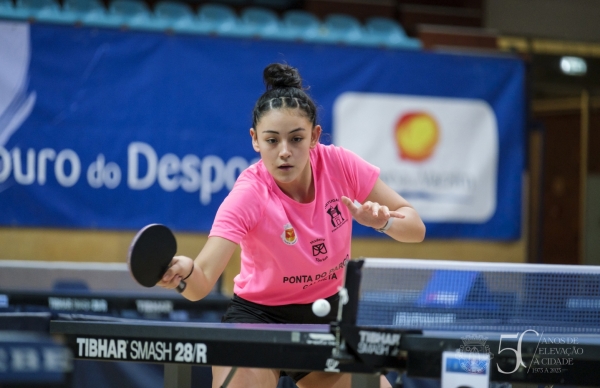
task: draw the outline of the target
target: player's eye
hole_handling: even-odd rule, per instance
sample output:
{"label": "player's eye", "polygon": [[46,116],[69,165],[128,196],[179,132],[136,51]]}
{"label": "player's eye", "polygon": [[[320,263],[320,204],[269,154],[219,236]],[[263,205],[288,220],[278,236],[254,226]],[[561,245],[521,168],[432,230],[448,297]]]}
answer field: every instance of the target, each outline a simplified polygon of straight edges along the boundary
{"label": "player's eye", "polygon": [[277,140],[273,138],[268,138],[270,139],[266,139],[266,141],[268,144],[272,144],[276,143]]}
{"label": "player's eye", "polygon": [[303,140],[303,138],[301,137],[294,137],[293,140],[295,142],[299,142]]}

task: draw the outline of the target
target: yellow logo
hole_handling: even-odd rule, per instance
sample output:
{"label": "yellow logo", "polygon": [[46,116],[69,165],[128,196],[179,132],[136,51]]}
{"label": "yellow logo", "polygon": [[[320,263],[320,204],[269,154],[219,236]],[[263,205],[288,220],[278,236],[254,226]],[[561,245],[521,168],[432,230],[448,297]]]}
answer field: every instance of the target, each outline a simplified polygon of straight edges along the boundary
{"label": "yellow logo", "polygon": [[281,236],[283,242],[289,245],[293,245],[297,242],[297,238],[296,233],[294,229],[290,223],[284,225],[284,231]]}
{"label": "yellow logo", "polygon": [[436,121],[431,115],[424,112],[411,112],[402,116],[397,123],[395,130],[395,136],[399,151],[399,155],[401,159],[416,161],[423,161],[429,158],[433,154],[439,139],[439,127]]}

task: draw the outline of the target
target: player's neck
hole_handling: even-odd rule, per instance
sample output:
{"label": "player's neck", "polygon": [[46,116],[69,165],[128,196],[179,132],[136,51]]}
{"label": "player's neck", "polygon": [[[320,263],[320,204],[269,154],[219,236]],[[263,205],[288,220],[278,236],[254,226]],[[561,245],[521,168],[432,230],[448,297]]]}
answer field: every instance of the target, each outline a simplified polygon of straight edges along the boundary
{"label": "player's neck", "polygon": [[309,161],[298,178],[298,179],[288,183],[277,182],[277,184],[284,194],[285,194],[292,199],[300,203],[309,203],[313,201],[315,196],[315,191],[312,170],[311,164]]}

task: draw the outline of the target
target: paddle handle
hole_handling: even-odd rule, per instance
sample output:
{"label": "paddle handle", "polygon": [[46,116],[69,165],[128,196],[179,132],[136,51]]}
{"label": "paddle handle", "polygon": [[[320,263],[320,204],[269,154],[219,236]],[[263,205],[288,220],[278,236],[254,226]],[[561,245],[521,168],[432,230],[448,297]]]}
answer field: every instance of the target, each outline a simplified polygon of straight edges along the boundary
{"label": "paddle handle", "polygon": [[177,292],[181,293],[185,290],[186,286],[186,282],[182,280],[181,280],[177,287],[176,288]]}

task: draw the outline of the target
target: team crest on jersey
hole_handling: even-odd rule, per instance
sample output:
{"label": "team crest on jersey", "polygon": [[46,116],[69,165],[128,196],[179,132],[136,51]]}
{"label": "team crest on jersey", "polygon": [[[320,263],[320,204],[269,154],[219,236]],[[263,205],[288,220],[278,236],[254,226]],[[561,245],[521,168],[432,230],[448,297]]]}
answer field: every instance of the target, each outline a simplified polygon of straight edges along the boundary
{"label": "team crest on jersey", "polygon": [[330,218],[330,222],[333,228],[333,231],[337,230],[341,226],[346,223],[347,220],[343,217],[343,215],[339,209],[340,203],[339,199],[335,198],[328,201],[325,206],[325,210],[327,214],[328,214]]}
{"label": "team crest on jersey", "polygon": [[283,242],[287,244],[288,245],[294,245],[297,241],[297,236],[295,230],[291,224],[287,223],[284,227],[284,231],[281,236]]}

